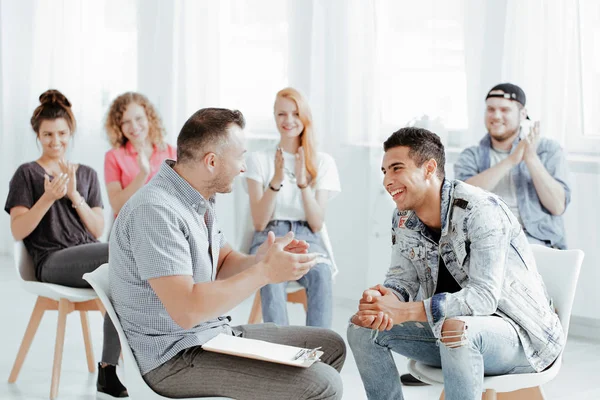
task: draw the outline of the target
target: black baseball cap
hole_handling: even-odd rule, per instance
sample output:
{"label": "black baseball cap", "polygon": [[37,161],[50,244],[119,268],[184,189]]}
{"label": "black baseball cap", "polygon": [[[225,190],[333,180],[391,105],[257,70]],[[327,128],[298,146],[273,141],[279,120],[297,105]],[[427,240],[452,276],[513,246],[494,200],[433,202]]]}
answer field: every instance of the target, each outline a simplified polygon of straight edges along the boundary
{"label": "black baseball cap", "polygon": [[[486,99],[493,97],[504,98],[515,101],[519,102],[522,106],[526,106],[526,96],[523,90],[519,86],[509,83],[502,83],[495,86],[489,90]],[[500,91],[505,92],[501,94],[499,93],[490,94],[495,91]]]}
{"label": "black baseball cap", "polygon": [[[523,90],[519,86],[509,83],[502,83],[495,86],[489,90],[486,99],[491,98],[503,98],[515,101],[519,103],[524,107],[526,104],[526,96]],[[502,91],[503,93],[491,93],[495,91]],[[525,118],[529,119],[529,115]]]}

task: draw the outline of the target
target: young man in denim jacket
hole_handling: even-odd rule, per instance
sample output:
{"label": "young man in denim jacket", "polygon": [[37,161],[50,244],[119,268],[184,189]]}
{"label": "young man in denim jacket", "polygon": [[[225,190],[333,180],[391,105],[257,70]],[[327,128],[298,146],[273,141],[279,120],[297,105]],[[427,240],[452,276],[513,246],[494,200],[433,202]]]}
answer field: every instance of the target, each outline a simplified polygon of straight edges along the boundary
{"label": "young man in denim jacket", "polygon": [[[483,376],[541,371],[551,365],[563,348],[565,341],[564,333],[536,267],[530,246],[517,219],[503,201],[493,194],[460,181],[444,179],[445,150],[438,137],[425,129],[403,128],[390,136],[384,144],[385,153],[382,165],[385,187],[397,206],[392,219],[392,260],[384,284],[365,290],[346,334],[369,399],[403,399],[402,389],[391,351],[443,369],[446,399],[480,399],[483,388]],[[417,293],[421,294],[422,301],[415,301]]]}
{"label": "young man in denim jacket", "polygon": [[485,123],[488,132],[477,146],[470,147],[463,151],[454,167],[456,179],[493,192],[503,199],[518,219],[530,242],[562,249],[566,248],[565,232],[562,215],[570,201],[571,194],[567,179],[567,163],[563,150],[557,142],[546,138],[540,138],[539,121],[535,123],[530,131],[526,132],[521,127],[521,122],[528,118],[525,107],[526,97],[521,87],[508,83],[503,83],[491,88],[486,97]]}

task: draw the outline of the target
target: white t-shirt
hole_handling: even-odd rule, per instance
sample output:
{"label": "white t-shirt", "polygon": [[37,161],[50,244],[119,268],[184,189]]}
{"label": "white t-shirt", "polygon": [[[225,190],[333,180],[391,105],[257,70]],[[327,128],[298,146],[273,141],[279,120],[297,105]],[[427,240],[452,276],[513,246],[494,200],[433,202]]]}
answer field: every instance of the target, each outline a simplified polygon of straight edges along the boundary
{"label": "white t-shirt", "polygon": [[[295,154],[283,152],[285,174],[283,185],[277,194],[274,212],[270,220],[307,221],[302,200],[301,191],[297,186],[295,175]],[[274,174],[274,164],[276,148],[249,153],[246,159],[246,167],[245,178],[251,179],[261,183],[265,190],[269,190],[268,186]],[[341,190],[337,167],[334,160],[329,154],[318,152],[316,158],[317,176],[315,184],[310,186],[315,190],[329,190],[329,200],[338,194]]]}
{"label": "white t-shirt", "polygon": [[[511,173],[510,172],[504,176],[492,190],[492,192],[501,197],[505,202],[513,213],[517,218],[521,225],[523,225],[518,206],[518,201],[516,191],[516,186]],[[493,166],[507,158],[511,154],[508,152],[501,151],[491,148],[490,151],[490,167]]]}

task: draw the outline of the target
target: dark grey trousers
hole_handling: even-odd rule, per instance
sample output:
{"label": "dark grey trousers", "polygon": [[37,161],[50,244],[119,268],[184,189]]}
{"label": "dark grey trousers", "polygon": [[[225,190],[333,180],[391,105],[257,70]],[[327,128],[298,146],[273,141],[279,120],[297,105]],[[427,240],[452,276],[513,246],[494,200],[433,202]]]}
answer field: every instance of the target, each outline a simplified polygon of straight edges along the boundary
{"label": "dark grey trousers", "polygon": [[199,346],[186,349],[164,364],[147,373],[144,378],[151,388],[162,396],[174,398],[221,396],[240,400],[253,399],[260,400],[341,399],[343,391],[341,378],[339,374],[345,360],[346,347],[342,338],[331,330],[312,327],[288,326],[278,326],[274,324],[259,324],[233,327],[234,331],[240,332],[243,337],[307,348],[321,347],[324,352],[320,362],[316,362],[310,368],[302,368],[205,351]]}
{"label": "dark grey trousers", "polygon": [[[70,287],[81,288],[89,288],[90,286],[82,277],[85,273],[93,271],[101,265],[108,262],[108,243],[91,243],[72,247],[57,251],[51,254],[40,267],[41,278],[42,282],[52,283]],[[117,365],[121,350],[118,334],[107,313],[104,319],[104,326],[103,349],[101,361],[113,365]]]}

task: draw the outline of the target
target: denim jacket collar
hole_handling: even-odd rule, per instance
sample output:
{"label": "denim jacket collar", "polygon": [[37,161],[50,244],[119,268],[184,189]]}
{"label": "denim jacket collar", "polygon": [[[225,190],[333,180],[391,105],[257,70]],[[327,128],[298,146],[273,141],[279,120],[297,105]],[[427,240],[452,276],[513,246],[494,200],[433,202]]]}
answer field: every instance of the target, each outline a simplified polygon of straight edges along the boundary
{"label": "denim jacket collar", "polygon": [[[441,205],[440,209],[441,217],[441,235],[444,236],[447,234],[450,209],[450,205],[452,201],[454,187],[451,180],[444,178],[441,188]],[[420,232],[431,239],[427,231],[428,229],[426,225],[420,220],[415,212],[412,212],[405,223],[405,228],[415,231]]]}
{"label": "denim jacket collar", "polygon": [[[486,170],[490,168],[490,157],[489,153],[492,147],[492,143],[490,134],[488,133],[480,140],[479,144],[482,150],[482,156],[480,160],[481,165],[479,165],[479,170],[482,171]],[[520,131],[513,141],[510,151],[511,155],[515,148],[518,144],[520,140]]]}

